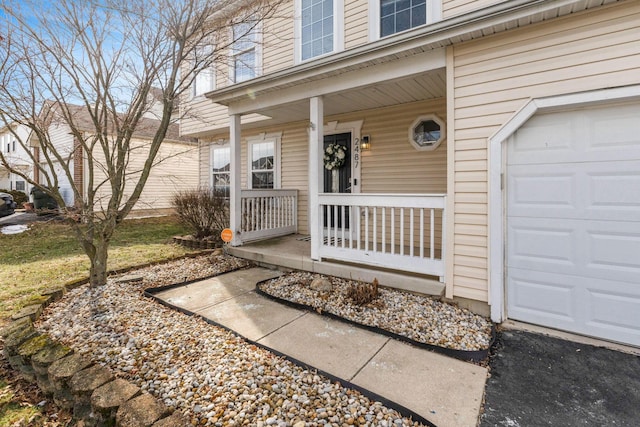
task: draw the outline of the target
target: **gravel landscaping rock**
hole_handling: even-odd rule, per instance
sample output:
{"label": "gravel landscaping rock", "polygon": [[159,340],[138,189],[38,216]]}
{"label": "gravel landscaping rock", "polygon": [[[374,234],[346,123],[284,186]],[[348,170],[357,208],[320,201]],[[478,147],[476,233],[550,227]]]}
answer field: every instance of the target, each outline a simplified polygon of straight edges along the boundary
{"label": "gravel landscaping rock", "polygon": [[113,370],[117,377],[126,379],[163,402],[168,410],[175,410],[175,417],[184,416],[191,425],[224,426],[310,426],[333,425],[416,426],[420,424],[402,416],[397,412],[350,389],[247,342],[232,333],[209,324],[201,319],[173,311],[143,296],[143,288],[164,286],[208,276],[244,266],[245,262],[229,256],[209,257],[182,260],[139,270],[134,273],[144,277],[142,283],[122,283],[110,278],[107,285],[94,289],[83,286],[68,292],[57,302],[48,307],[36,325],[38,329],[99,364]]}
{"label": "gravel landscaping rock", "polygon": [[366,305],[356,305],[347,296],[347,290],[354,282],[349,280],[333,277],[324,279],[331,279],[331,284],[321,288],[313,285],[323,278],[320,274],[297,271],[259,284],[259,289],[270,295],[284,300],[311,307],[320,312],[327,312],[360,324],[379,328],[411,339],[418,342],[452,349],[470,351],[485,350],[490,346],[492,335],[492,324],[489,320],[470,311],[429,297],[387,288],[379,288],[379,298]]}

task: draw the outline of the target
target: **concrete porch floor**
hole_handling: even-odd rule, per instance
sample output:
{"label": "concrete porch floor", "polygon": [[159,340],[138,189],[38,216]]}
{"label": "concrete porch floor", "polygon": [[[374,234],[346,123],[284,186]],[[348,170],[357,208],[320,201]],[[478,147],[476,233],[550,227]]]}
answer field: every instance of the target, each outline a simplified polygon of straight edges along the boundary
{"label": "concrete porch floor", "polygon": [[372,282],[375,277],[380,285],[428,295],[443,296],[446,285],[431,277],[380,269],[362,265],[349,264],[324,260],[320,262],[312,260],[310,255],[311,249],[310,241],[305,240],[308,236],[295,234],[247,244],[237,247],[229,247],[228,252],[232,255],[249,260],[264,266],[300,270],[367,282]]}
{"label": "concrete porch floor", "polygon": [[477,426],[488,372],[485,368],[411,346],[380,334],[310,312],[292,308],[257,294],[254,289],[257,282],[279,276],[280,272],[263,268],[252,268],[224,274],[213,278],[154,293],[156,297],[167,303],[203,317],[223,326],[252,341],[373,393],[410,410],[437,426]]}

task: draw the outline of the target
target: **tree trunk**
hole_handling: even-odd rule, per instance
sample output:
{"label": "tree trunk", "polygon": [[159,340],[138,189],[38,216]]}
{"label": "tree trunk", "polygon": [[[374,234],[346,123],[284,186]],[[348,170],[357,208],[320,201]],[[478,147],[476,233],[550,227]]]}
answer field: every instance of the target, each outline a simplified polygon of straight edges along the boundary
{"label": "tree trunk", "polygon": [[90,272],[90,287],[96,287],[105,285],[107,280],[107,269],[108,247],[108,242],[102,241],[97,241],[95,244],[95,253],[93,257],[89,257],[91,261]]}

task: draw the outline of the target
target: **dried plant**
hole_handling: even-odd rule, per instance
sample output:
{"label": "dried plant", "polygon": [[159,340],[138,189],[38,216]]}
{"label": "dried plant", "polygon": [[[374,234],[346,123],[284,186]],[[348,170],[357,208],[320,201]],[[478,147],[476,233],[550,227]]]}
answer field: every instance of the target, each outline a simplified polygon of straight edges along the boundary
{"label": "dried plant", "polygon": [[365,305],[370,303],[377,299],[379,295],[378,288],[378,282],[375,277],[372,283],[368,283],[359,281],[351,284],[347,290],[347,298],[351,300],[358,305]]}
{"label": "dried plant", "polygon": [[189,190],[180,192],[173,197],[173,205],[181,221],[187,226],[191,228],[194,233],[194,237],[200,239],[211,236],[215,240],[220,240],[220,233],[224,228],[228,227],[229,221],[229,210],[228,201],[224,196],[223,192],[206,189],[200,189],[196,190]]}

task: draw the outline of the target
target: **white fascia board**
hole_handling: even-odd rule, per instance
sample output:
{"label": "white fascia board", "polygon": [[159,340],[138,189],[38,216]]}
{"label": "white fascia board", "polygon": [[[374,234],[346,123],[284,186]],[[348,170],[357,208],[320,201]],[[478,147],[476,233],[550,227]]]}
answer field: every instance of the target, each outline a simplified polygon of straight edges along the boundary
{"label": "white fascia board", "polygon": [[444,47],[407,58],[388,62],[376,66],[375,72],[363,73],[359,69],[328,77],[319,81],[307,82],[281,89],[272,94],[266,94],[256,99],[248,98],[232,103],[229,107],[229,114],[244,114],[258,110],[302,100],[315,96],[319,96],[371,85],[446,67],[446,53]]}
{"label": "white fascia board", "polygon": [[244,82],[210,92],[205,95],[214,102],[227,106],[245,97],[259,95],[262,91],[278,90],[282,87],[303,82],[307,79],[318,79],[325,75],[351,68],[364,68],[381,59],[405,53],[415,49],[435,49],[452,44],[456,40],[477,32],[510,22],[514,22],[555,9],[571,10],[568,6],[584,3],[580,0],[510,0],[438,22],[425,27],[421,27],[378,40],[328,56],[302,63],[290,68],[278,71]]}

